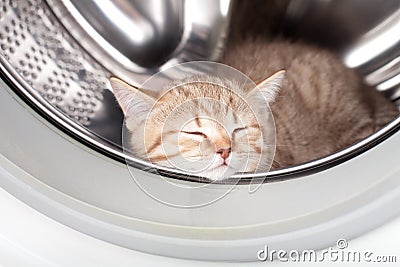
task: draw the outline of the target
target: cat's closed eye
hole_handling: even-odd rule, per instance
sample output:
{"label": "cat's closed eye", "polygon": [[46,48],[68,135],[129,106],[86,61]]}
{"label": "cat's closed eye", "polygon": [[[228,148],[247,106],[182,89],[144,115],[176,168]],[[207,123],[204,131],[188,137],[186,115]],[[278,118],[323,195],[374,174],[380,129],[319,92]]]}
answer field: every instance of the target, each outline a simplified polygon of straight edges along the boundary
{"label": "cat's closed eye", "polygon": [[183,133],[193,135],[200,136],[204,138],[208,138],[208,136],[202,132],[198,131],[192,131],[194,132],[188,131],[180,131]]}

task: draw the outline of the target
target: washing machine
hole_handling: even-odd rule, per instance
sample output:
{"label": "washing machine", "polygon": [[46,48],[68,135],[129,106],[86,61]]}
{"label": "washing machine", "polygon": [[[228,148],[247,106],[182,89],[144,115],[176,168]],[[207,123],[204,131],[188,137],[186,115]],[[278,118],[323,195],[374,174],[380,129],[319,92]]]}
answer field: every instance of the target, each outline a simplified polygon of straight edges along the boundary
{"label": "washing machine", "polygon": [[[357,252],[364,257],[360,261],[325,258],[321,262],[326,265],[365,264],[378,265],[384,262],[396,266],[400,260],[400,205],[400,117],[396,118],[380,130],[356,144],[334,154],[298,166],[250,175],[236,175],[222,183],[206,183],[177,171],[158,167],[125,154],[122,145],[123,115],[115,101],[108,79],[112,73],[135,85],[141,84],[149,77],[178,63],[199,60],[217,60],[223,52],[236,2],[231,0],[151,0],[147,1],[129,0],[2,0],[0,4],[0,67],[1,71],[0,92],[0,266],[250,266],[266,264],[281,265],[290,260],[294,266],[307,266],[308,261],[296,262],[289,257],[305,251],[315,251],[321,257],[335,251],[339,254]],[[327,46],[335,51],[347,66],[355,69],[364,76],[366,82],[376,87],[399,107],[400,101],[400,1],[323,0],[292,0],[285,3],[281,19],[286,33]]]}

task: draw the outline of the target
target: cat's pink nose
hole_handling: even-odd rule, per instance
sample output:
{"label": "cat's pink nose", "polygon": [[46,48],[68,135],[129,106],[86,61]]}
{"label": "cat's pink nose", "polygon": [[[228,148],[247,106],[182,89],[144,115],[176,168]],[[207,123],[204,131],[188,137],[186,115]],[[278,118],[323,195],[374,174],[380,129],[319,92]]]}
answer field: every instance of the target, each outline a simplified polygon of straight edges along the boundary
{"label": "cat's pink nose", "polygon": [[225,161],[228,158],[231,152],[231,148],[230,147],[228,148],[222,148],[217,151],[217,154],[221,154],[220,155]]}

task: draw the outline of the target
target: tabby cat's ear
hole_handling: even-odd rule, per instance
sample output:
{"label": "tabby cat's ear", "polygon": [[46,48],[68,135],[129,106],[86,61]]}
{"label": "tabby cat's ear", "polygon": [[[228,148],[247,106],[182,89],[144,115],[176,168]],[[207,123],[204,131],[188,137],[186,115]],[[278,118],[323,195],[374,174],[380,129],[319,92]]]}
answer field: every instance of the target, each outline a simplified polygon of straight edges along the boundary
{"label": "tabby cat's ear", "polygon": [[134,118],[140,121],[145,120],[155,102],[155,99],[141,91],[136,87],[130,85],[119,79],[115,77],[110,77],[110,83],[114,92],[114,94],[125,116]]}
{"label": "tabby cat's ear", "polygon": [[250,90],[250,94],[254,94],[254,93],[258,94],[261,93],[261,94],[267,103],[274,101],[279,92],[280,89],[285,78],[285,75],[286,71],[284,70],[280,70],[268,78],[257,84],[257,85],[251,92]]}

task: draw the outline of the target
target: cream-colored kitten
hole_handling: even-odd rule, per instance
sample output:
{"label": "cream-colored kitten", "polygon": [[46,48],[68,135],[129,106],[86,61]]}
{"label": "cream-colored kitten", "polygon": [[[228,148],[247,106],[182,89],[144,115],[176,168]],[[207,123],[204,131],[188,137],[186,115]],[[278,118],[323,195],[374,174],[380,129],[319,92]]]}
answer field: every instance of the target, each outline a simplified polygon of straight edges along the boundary
{"label": "cream-colored kitten", "polygon": [[135,156],[159,165],[179,169],[193,175],[201,176],[214,180],[224,179],[236,172],[249,172],[269,170],[272,163],[275,150],[275,129],[273,119],[268,108],[268,103],[274,100],[284,76],[284,71],[279,71],[253,88],[225,79],[208,76],[192,77],[171,83],[163,89],[158,99],[153,98],[139,89],[129,85],[117,78],[111,78],[110,81],[118,101],[126,117],[126,125],[131,134],[130,146]]}
{"label": "cream-colored kitten", "polygon": [[[111,79],[115,94],[125,114],[128,127],[132,134],[132,148],[135,155],[161,165],[182,169],[215,180],[224,178],[236,171],[268,171],[273,162],[272,168],[282,168],[300,164],[331,154],[361,140],[382,127],[398,115],[398,111],[393,104],[373,88],[366,86],[355,72],[346,68],[337,57],[328,51],[308,45],[281,41],[275,42],[268,42],[262,39],[251,39],[231,44],[224,57],[222,62],[239,70],[255,81],[261,81],[256,88],[242,88],[229,80],[210,77],[204,77],[200,80],[191,78],[173,83],[164,91],[164,95],[157,100],[115,78]],[[276,126],[272,123],[272,115],[259,111],[270,103]]]}

